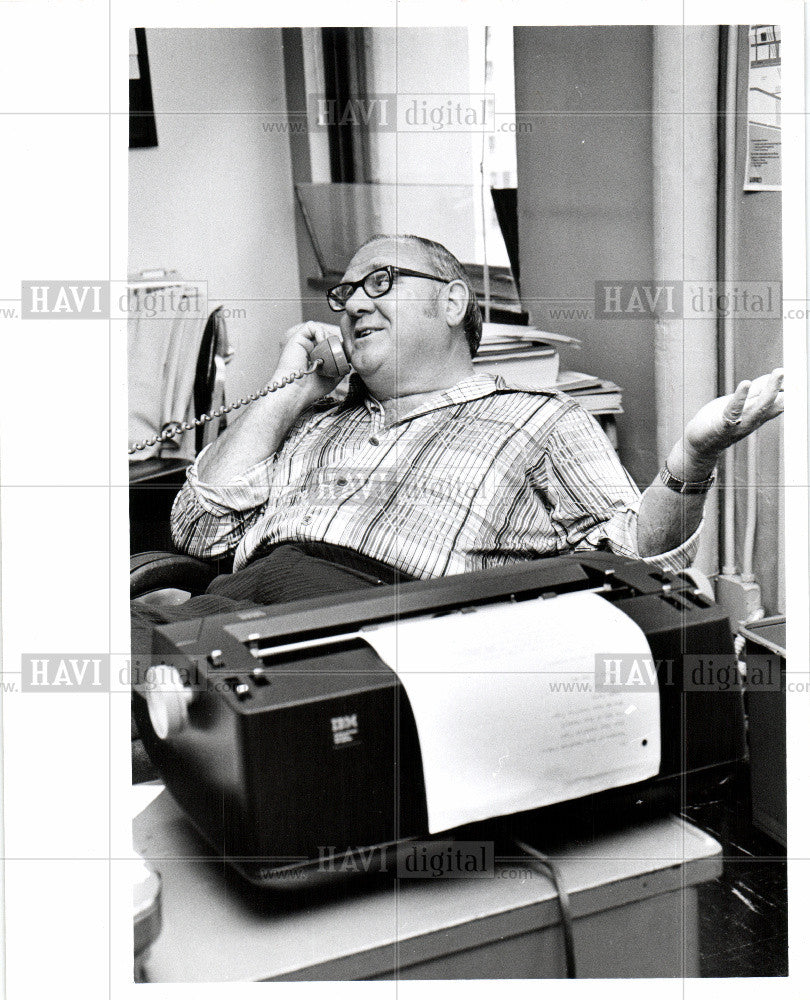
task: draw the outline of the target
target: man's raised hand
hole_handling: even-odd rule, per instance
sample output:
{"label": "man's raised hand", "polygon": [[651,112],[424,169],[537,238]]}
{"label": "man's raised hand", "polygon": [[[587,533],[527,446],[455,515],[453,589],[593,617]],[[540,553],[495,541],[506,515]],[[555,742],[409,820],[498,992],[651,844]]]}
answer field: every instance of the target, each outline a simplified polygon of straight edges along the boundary
{"label": "man's raised hand", "polygon": [[727,448],[746,437],[770,420],[782,413],[784,408],[783,369],[777,368],[768,375],[761,376],[752,381],[742,381],[734,393],[714,399],[699,410],[686,426],[684,437],[685,447],[700,459],[715,458]]}
{"label": "man's raised hand", "polygon": [[[286,375],[304,370],[310,363],[310,355],[314,347],[328,337],[334,336],[341,338],[340,328],[332,324],[310,321],[295,326],[287,332],[286,341],[277,365],[272,381],[277,380]],[[342,379],[326,378],[317,372],[306,377],[293,384],[311,402],[330,393]]]}

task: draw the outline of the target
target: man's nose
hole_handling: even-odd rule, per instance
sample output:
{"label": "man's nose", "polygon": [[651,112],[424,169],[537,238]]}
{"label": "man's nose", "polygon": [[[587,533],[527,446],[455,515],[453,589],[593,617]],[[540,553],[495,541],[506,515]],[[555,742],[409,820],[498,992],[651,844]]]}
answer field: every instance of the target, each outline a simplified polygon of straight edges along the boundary
{"label": "man's nose", "polygon": [[369,297],[362,286],[357,287],[346,302],[345,308],[347,313],[354,318],[373,311],[375,307],[374,301]]}

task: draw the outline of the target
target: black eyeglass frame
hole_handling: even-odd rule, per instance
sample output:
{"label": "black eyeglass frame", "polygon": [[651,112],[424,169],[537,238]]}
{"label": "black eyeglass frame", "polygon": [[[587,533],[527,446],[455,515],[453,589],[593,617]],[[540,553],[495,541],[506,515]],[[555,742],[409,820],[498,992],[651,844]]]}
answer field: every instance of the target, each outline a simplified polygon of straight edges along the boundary
{"label": "black eyeglass frame", "polygon": [[[448,284],[455,280],[392,265],[387,265],[376,268],[357,281],[353,282],[342,282],[326,291],[327,302],[332,310],[336,312],[345,311],[348,301],[357,289],[362,286],[366,295],[370,298],[377,298],[382,297],[390,292],[396,276],[419,277]],[[370,278],[383,271],[388,275],[389,281],[388,287],[381,291],[369,290],[365,284]],[[341,296],[343,301],[332,299],[338,290],[347,288],[351,289],[345,296]]]}

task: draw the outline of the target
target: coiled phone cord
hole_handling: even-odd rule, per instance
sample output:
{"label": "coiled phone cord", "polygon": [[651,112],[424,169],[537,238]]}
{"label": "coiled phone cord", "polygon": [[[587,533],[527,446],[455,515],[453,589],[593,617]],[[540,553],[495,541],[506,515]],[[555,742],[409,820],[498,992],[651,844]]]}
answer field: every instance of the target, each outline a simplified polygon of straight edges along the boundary
{"label": "coiled phone cord", "polygon": [[212,412],[203,414],[193,421],[173,422],[165,426],[159,434],[130,445],[127,453],[131,455],[159,443],[165,442],[179,435],[247,405],[308,375],[312,374],[325,363],[319,357],[303,370],[291,373],[274,382],[270,383],[254,393],[223,406]]}

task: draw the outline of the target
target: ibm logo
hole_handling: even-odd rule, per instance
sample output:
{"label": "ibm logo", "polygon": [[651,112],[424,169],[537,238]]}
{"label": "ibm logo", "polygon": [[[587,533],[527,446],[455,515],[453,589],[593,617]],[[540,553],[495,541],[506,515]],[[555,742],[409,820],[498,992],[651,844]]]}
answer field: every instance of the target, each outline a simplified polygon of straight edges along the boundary
{"label": "ibm logo", "polygon": [[356,742],[359,730],[356,712],[355,714],[333,717],[331,720],[331,728],[334,746],[340,746]]}

